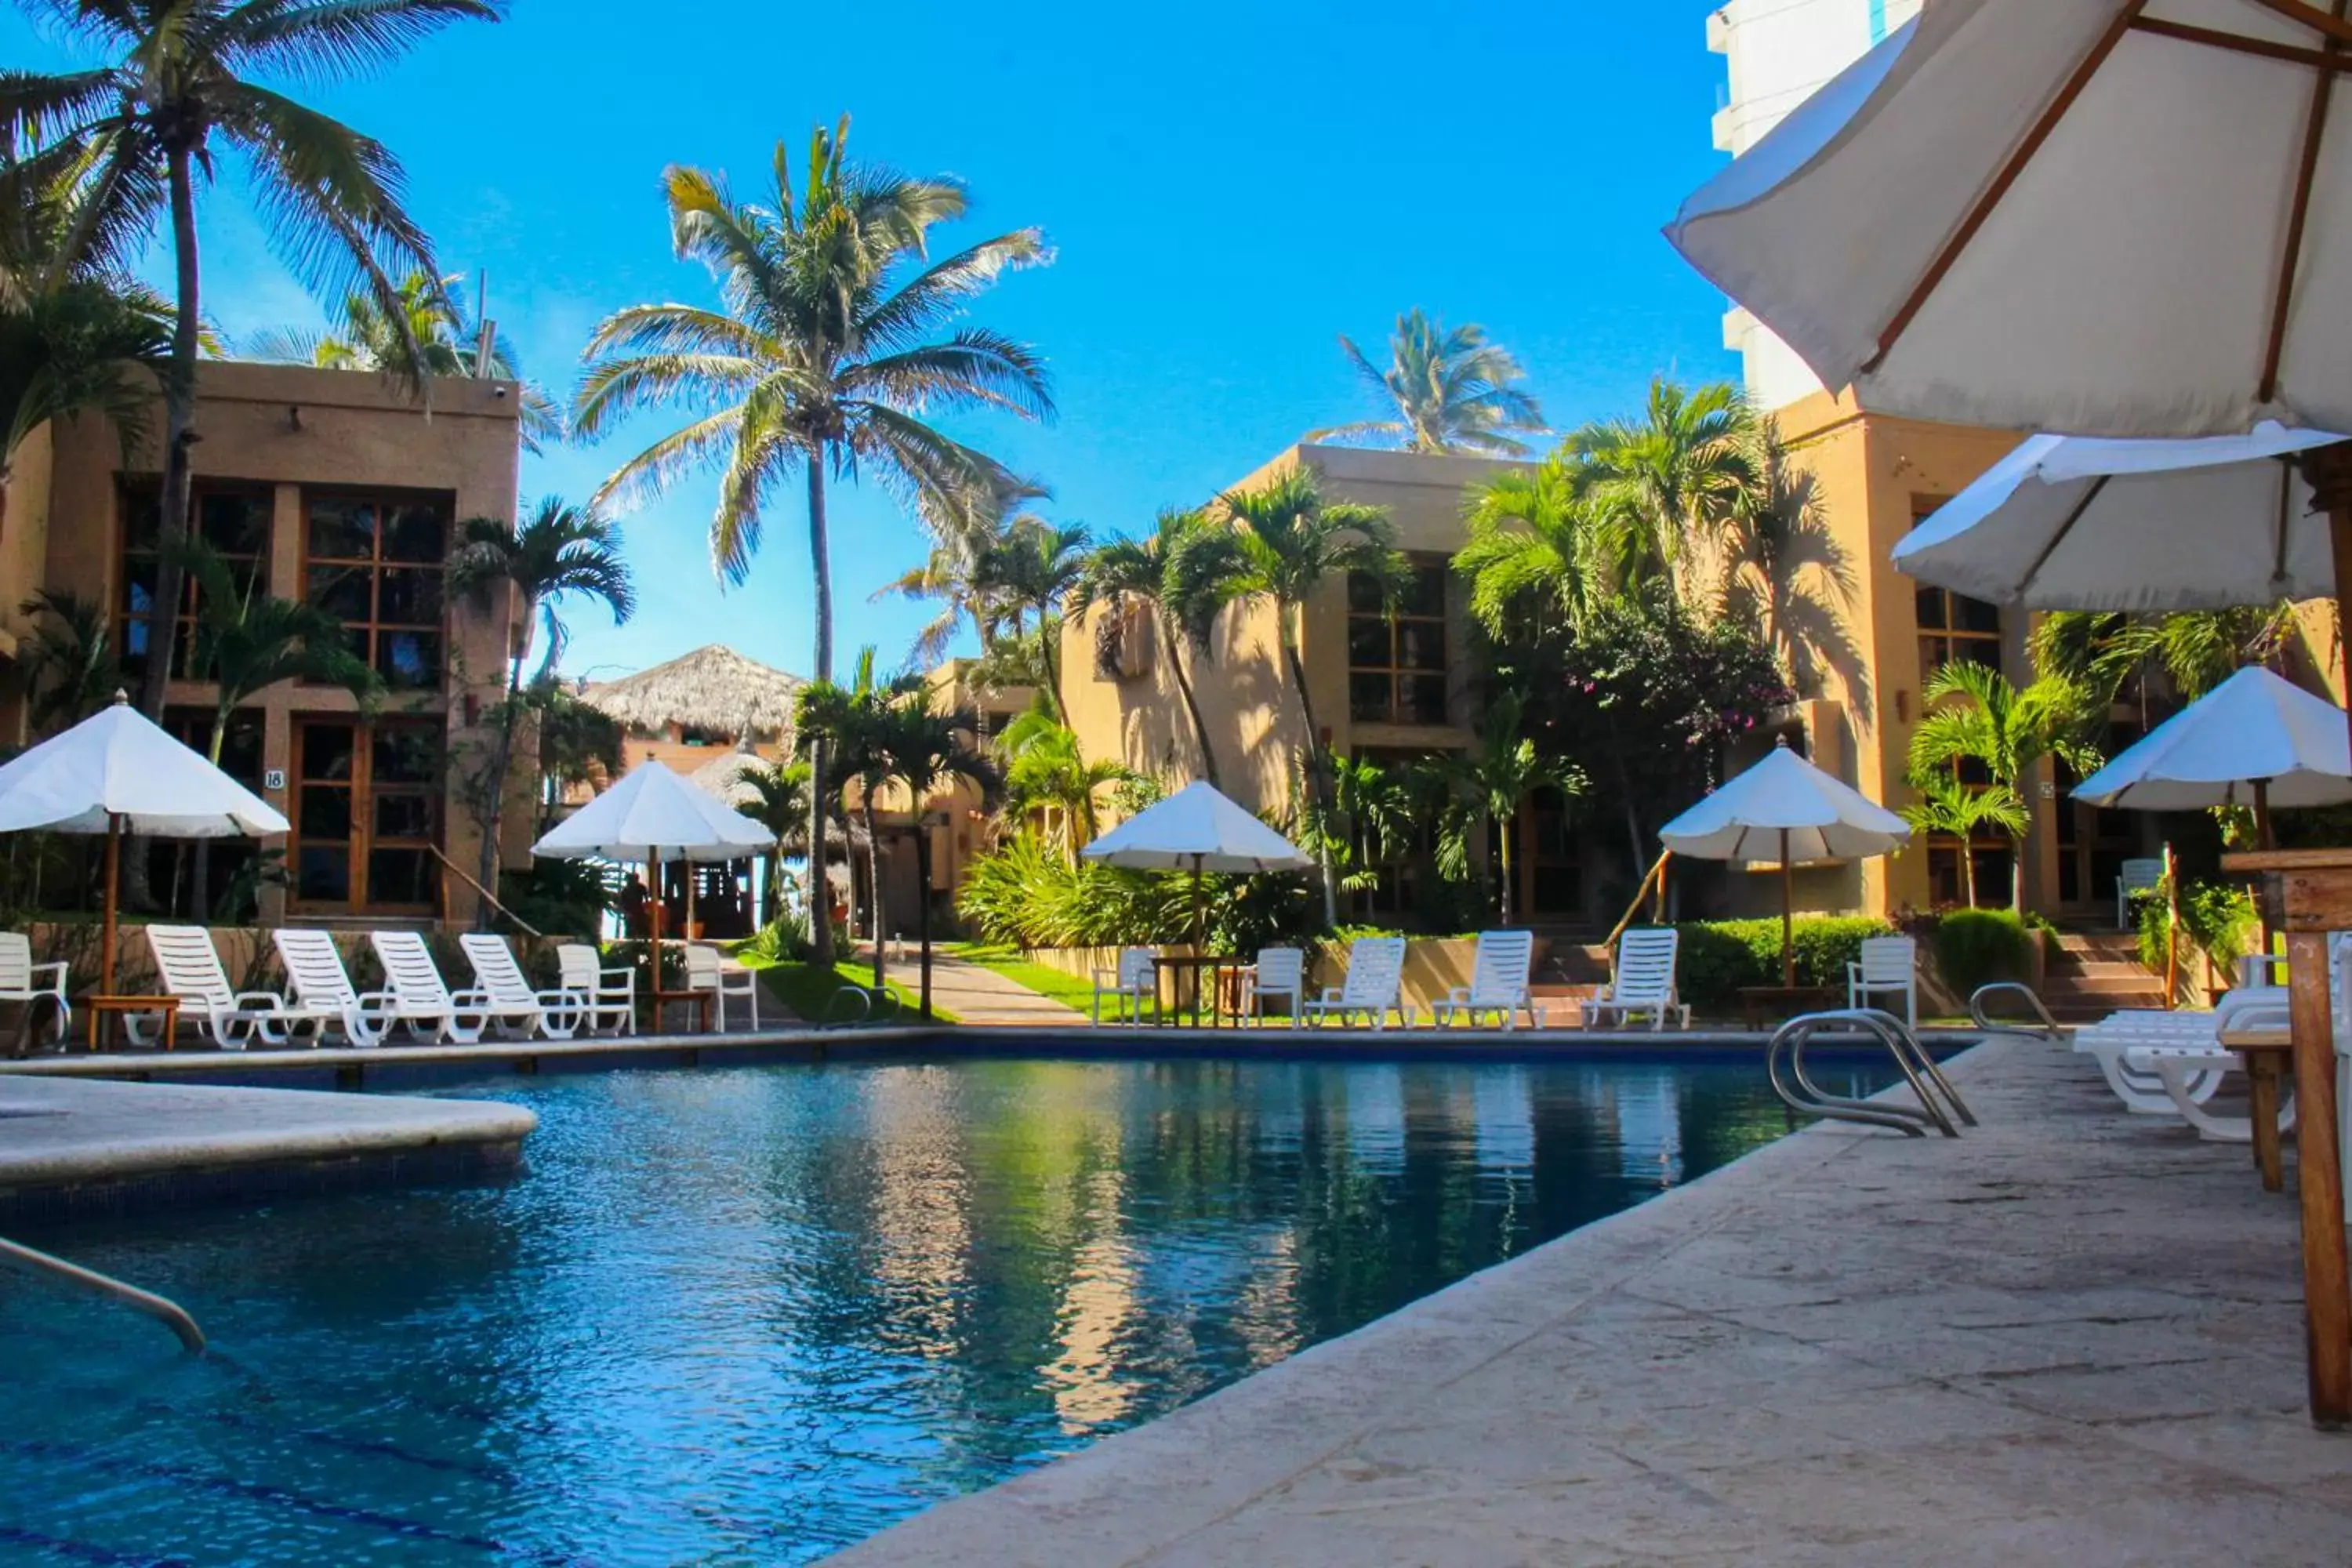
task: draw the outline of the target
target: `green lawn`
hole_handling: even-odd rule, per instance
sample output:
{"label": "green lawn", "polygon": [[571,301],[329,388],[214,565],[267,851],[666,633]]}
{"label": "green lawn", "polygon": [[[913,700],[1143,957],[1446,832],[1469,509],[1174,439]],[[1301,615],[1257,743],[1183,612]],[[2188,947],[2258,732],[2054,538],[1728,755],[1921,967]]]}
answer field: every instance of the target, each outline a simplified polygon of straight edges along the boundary
{"label": "green lawn", "polygon": [[[1091,1016],[1095,989],[1089,981],[1022,959],[1018,950],[1008,946],[963,942],[939,944],[937,950],[992,971],[1044,996]],[[1156,1017],[1156,1009],[1147,1010],[1146,1018]]]}
{"label": "green lawn", "polygon": [[[805,1022],[822,1022],[832,999],[844,985],[864,987],[871,984],[871,969],[866,965],[837,964],[829,970],[809,963],[787,963],[761,968],[757,972],[770,991]],[[909,1022],[918,1021],[919,996],[913,990],[892,981],[887,986],[902,1006],[898,1019]],[[951,1014],[934,1006],[933,1021],[950,1024],[958,1022]]]}

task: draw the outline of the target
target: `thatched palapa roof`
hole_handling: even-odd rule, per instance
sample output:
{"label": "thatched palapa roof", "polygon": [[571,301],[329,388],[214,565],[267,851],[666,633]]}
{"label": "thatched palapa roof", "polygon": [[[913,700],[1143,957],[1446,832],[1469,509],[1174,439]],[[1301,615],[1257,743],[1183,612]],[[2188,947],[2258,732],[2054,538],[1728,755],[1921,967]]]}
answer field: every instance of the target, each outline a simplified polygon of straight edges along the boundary
{"label": "thatched palapa roof", "polygon": [[754,792],[743,781],[743,774],[748,771],[772,766],[770,760],[739,747],[696,770],[688,777],[690,782],[731,806],[741,806],[754,798]]}
{"label": "thatched palapa roof", "polygon": [[795,699],[804,681],[790,673],[756,662],[724,646],[712,644],[623,679],[587,686],[582,699],[632,731],[662,732],[674,724],[735,734],[783,735],[791,732]]}

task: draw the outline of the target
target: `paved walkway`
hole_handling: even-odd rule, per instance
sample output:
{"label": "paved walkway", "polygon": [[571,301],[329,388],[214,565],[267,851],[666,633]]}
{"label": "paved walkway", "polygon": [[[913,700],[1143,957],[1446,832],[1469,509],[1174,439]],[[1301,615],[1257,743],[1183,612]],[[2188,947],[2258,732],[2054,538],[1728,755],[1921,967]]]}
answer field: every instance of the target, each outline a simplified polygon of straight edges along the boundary
{"label": "paved walkway", "polygon": [[2352,1436],[2323,1436],[2305,1423],[2294,1198],[2261,1193],[2243,1148],[2200,1144],[2176,1124],[2126,1115],[2087,1065],[2048,1044],[2011,1039],[1981,1047],[1955,1074],[1986,1126],[1958,1143],[1824,1126],[1485,1274],[1166,1417],[988,1492],[940,1507],[838,1557],[845,1568],[961,1564],[1948,1564],[2331,1563],[2352,1562]]}
{"label": "paved walkway", "polygon": [[[1027,1027],[1061,1027],[1087,1021],[1086,1016],[1055,1000],[1047,998],[992,970],[934,950],[932,967],[932,1004],[967,1026]],[[914,993],[920,987],[919,955],[911,945],[901,955],[894,955],[885,965],[886,977]],[[864,962],[871,966],[870,947]]]}

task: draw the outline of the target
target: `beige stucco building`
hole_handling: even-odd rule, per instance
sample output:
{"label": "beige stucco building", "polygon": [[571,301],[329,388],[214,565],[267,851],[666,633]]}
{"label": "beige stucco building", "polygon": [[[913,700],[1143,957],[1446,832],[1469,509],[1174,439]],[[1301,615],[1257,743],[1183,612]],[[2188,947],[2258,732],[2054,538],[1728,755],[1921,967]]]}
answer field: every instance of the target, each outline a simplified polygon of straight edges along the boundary
{"label": "beige stucco building", "polygon": [[[428,407],[377,375],[228,362],[201,366],[194,458],[195,526],[244,586],[330,608],[388,689],[372,713],[344,689],[284,683],[243,704],[228,733],[223,764],[289,816],[293,833],[259,847],[285,852],[283,885],[265,877],[258,900],[263,922],[471,922],[477,897],[468,880],[446,868],[478,865],[480,826],[448,784],[489,754],[485,716],[501,696],[514,607],[505,595],[486,605],[451,599],[443,584],[456,528],[471,517],[514,521],[520,457],[513,384],[453,379],[434,384]],[[145,441],[126,454],[113,427],[94,416],[56,425],[34,436],[13,465],[0,545],[0,736],[12,745],[30,739],[23,643],[41,626],[21,605],[36,591],[68,594],[104,607],[115,650],[136,683],[152,620],[163,417],[159,405]],[[502,850],[509,867],[528,863],[534,770],[528,754],[509,773]],[[216,690],[196,679],[173,680],[166,724],[202,749]],[[193,597],[184,603],[174,663],[186,667]],[[157,895],[170,894],[169,847],[158,848]],[[214,875],[230,874],[241,847],[221,847]]]}

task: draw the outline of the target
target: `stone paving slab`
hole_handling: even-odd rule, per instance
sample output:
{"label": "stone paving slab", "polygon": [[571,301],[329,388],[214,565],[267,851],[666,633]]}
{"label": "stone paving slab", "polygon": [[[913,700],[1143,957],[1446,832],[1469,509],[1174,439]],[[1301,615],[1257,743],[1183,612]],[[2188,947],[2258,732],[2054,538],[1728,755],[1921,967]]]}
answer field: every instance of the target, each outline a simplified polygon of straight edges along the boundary
{"label": "stone paving slab", "polygon": [[2099,1565],[2224,1561],[2267,1564],[2352,1563],[2352,1436],[2316,1434],[2305,1422],[2294,1196],[2262,1194],[2243,1147],[2201,1143],[2179,1125],[2126,1114],[2084,1060],[2039,1041],[2005,1038],[1961,1058],[1953,1074],[1985,1124],[1959,1142],[1822,1125],[1298,1356],[1197,1404],[986,1492],[940,1506],[831,1560],[845,1568],[925,1568],[953,1563],[1206,1565],[1612,1563]]}

